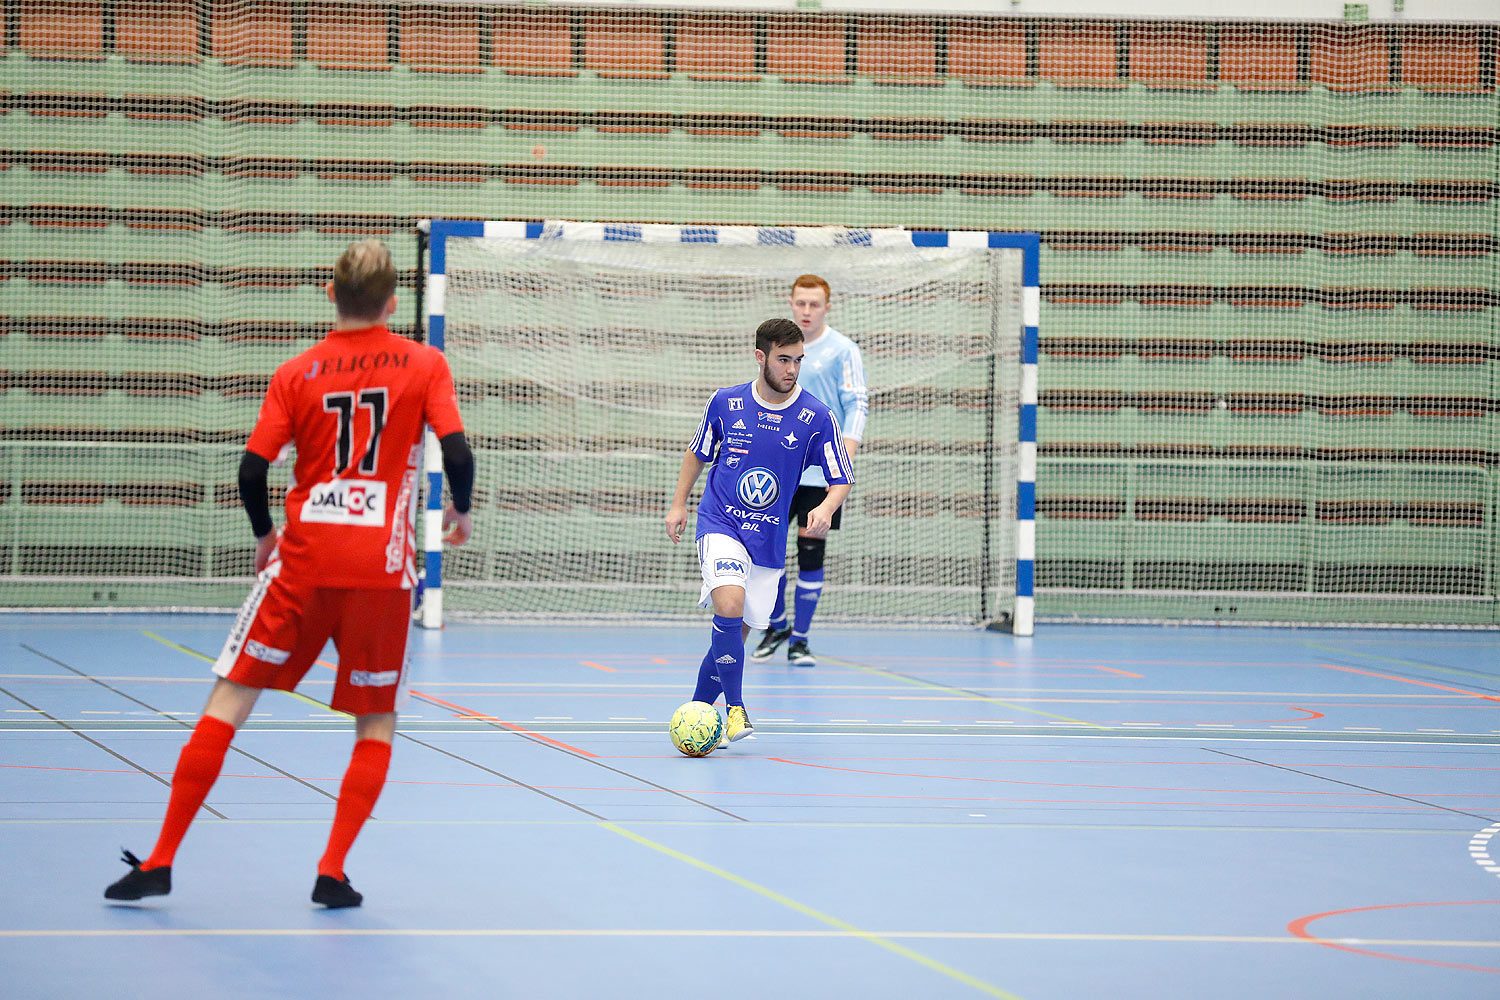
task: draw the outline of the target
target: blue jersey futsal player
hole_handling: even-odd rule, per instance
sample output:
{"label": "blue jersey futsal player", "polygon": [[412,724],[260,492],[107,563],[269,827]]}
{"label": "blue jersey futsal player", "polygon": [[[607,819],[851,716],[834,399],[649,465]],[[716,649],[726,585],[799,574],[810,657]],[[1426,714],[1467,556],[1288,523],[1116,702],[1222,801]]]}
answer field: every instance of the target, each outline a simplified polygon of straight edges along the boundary
{"label": "blue jersey futsal player", "polygon": [[[868,408],[867,388],[860,349],[850,338],[826,324],[832,294],[828,281],[813,273],[796,278],[788,298],[794,320],[804,333],[805,356],[798,383],[832,410],[842,429],[847,454],[852,460],[863,438]],[[807,643],[811,624],[822,591],[826,533],[814,534],[808,530],[808,512],[826,498],[829,484],[816,464],[805,471],[793,497],[791,513],[799,522],[797,549],[798,572],[792,623],[787,622],[784,574],[778,583],[776,602],[768,628],[750,656],[755,659],[767,658],[788,638],[788,663],[808,668],[817,665]],[[835,512],[829,530],[840,529],[840,512]]]}
{"label": "blue jersey futsal player", "polygon": [[736,741],[754,732],[741,695],[746,637],[751,628],[766,629],[780,584],[793,495],[804,471],[816,465],[829,483],[825,498],[807,512],[807,534],[822,538],[854,481],[837,419],[825,405],[797,384],[805,352],[803,330],[791,320],[777,317],[757,327],[755,357],[761,372],[754,381],[717,390],[707,403],[701,423],[683,459],[674,495],[664,521],[671,541],[678,542],[687,522],[687,497],[706,464],[711,468],[697,517],[696,537],[703,582],[702,607],[712,603],[714,614],[710,647],[702,662],[693,700],[713,704],[722,692],[728,713],[727,739]]}

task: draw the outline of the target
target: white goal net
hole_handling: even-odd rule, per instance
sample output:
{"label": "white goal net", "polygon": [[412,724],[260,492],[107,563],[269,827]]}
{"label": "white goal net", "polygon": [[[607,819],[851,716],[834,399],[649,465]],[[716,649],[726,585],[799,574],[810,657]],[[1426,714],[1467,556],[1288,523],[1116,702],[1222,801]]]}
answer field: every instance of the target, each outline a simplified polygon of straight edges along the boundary
{"label": "white goal net", "polygon": [[834,289],[828,323],[860,344],[868,377],[870,413],[840,531],[830,536],[820,620],[873,623],[976,623],[1008,620],[1016,599],[1017,436],[1023,313],[1021,251],[917,246],[905,230],[638,227],[548,223],[528,238],[434,236],[430,308],[453,371],[478,466],[472,542],[444,552],[441,571],[443,609],[453,618],[660,620],[694,615],[700,579],[693,547],[670,544],[662,524],[682,457],[712,390],[755,378],[753,330],[765,319],[787,315],[792,280],[806,272],[823,276]]}

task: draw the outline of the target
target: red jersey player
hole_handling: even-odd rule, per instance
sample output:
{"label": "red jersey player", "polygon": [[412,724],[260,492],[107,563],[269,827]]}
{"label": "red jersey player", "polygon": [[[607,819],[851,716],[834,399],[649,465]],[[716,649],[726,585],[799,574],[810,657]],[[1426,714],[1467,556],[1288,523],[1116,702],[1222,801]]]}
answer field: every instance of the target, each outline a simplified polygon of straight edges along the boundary
{"label": "red jersey player", "polygon": [[[175,850],[218,776],[230,742],[264,688],[293,690],[331,637],[340,659],[330,707],[355,715],[357,740],[342,784],[327,848],[320,860],[312,900],[331,908],[361,904],[343,871],[345,857],[384,786],[399,707],[407,688],[407,645],[415,580],[415,500],[423,425],[430,424],[438,437],[453,499],[443,514],[444,541],[461,545],[471,533],[469,507],[475,463],[463,433],[451,374],[442,352],[392,334],[384,325],[395,308],[396,270],[385,244],[373,239],[351,245],[337,262],[327,292],[337,309],[335,326],[321,342],[276,369],[239,469],[240,494],[256,536],[256,581],[213,668],[219,678],[177,765],[163,827],[152,854],[144,862],[125,852],[131,871],[104,891],[107,899],[130,900],[169,893]],[[289,443],[296,448],[294,483],[286,496],[286,526],[277,534],[270,515],[267,484],[268,466]]]}

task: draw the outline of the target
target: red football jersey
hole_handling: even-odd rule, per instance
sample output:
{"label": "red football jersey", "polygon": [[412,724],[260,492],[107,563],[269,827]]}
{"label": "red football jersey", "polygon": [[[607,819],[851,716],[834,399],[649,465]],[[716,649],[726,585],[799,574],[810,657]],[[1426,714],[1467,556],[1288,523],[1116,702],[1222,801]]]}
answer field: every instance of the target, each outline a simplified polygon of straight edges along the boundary
{"label": "red football jersey", "polygon": [[441,351],[395,335],[382,325],[359,329],[331,331],[320,343],[280,366],[274,375],[246,449],[273,462],[289,442],[297,448],[293,482],[286,499],[286,523],[278,546],[284,574],[328,588],[412,588],[415,584],[415,502],[423,424],[430,424],[439,438],[463,430],[451,372]]}

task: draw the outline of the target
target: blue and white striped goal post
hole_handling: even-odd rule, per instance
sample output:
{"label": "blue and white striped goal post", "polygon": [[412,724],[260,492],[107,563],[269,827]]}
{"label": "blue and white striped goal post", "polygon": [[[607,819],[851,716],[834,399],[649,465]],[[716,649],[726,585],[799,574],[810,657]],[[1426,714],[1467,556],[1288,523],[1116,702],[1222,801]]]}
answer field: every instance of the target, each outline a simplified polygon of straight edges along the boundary
{"label": "blue and white striped goal post", "polygon": [[[1037,372],[1040,300],[1039,234],[1031,232],[967,231],[929,231],[873,228],[844,230],[842,244],[877,246],[908,240],[912,246],[1019,250],[1022,255],[1022,312],[1023,326],[1019,399],[1016,544],[1016,596],[1011,632],[1026,637],[1034,633],[1034,591],[1038,376]],[[434,219],[419,223],[429,238],[425,296],[428,343],[443,350],[446,309],[446,240],[453,238],[538,239],[546,233],[566,238],[624,242],[729,243],[744,245],[797,245],[799,232],[827,232],[813,227],[702,226],[655,224],[501,221],[465,221]],[[440,628],[443,618],[442,591],[442,470],[440,450],[429,427],[424,451],[429,490],[424,519],[425,580],[421,614],[423,627]]]}

